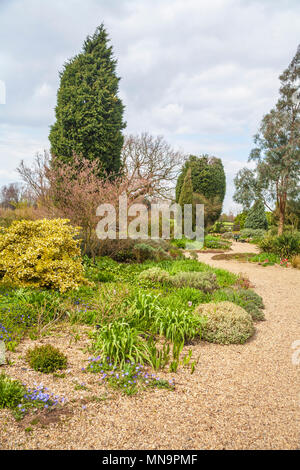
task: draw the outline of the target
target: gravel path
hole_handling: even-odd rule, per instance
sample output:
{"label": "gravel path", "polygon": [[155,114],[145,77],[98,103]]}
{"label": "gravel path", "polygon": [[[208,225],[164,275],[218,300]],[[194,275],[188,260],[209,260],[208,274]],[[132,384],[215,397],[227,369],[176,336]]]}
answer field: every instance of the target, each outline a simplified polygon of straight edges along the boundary
{"label": "gravel path", "polygon": [[[27,432],[12,419],[9,411],[0,410],[0,448],[7,449],[299,449],[300,386],[299,366],[292,364],[292,343],[300,338],[300,271],[291,268],[267,267],[230,260],[211,260],[214,254],[199,254],[199,260],[212,265],[247,275],[264,301],[266,321],[256,323],[256,335],[244,345],[222,346],[203,342],[193,347],[193,357],[200,357],[199,363],[193,375],[186,369],[181,369],[176,375],[176,390],[172,392],[161,390],[148,391],[138,396],[124,397],[117,394],[98,402],[86,402],[86,409],[76,402],[70,404],[72,414],[55,423],[51,423],[42,429],[38,426]],[[34,378],[35,372],[24,372],[21,368],[20,349],[15,355],[15,365],[7,367],[7,372],[25,381]],[[68,391],[70,378],[54,380],[43,376],[41,380],[58,394]],[[86,381],[85,377],[79,377],[83,354],[80,350],[71,365],[70,376]],[[247,252],[255,250],[254,246],[235,242],[233,248],[235,252]],[[52,342],[60,347],[60,341],[65,342],[64,337],[59,340],[53,338]],[[75,392],[86,397],[88,392]]]}

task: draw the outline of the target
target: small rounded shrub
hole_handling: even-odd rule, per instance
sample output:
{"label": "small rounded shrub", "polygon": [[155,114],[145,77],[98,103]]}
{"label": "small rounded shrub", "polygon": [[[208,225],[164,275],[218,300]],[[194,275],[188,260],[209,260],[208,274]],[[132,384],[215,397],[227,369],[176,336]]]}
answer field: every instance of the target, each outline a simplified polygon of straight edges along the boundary
{"label": "small rounded shrub", "polygon": [[0,376],[0,408],[12,408],[10,409],[16,408],[18,404],[22,401],[25,393],[25,389],[19,381],[11,378],[12,377],[6,376],[3,372]]}
{"label": "small rounded shrub", "polygon": [[242,344],[246,342],[248,338],[252,336],[254,332],[253,322],[250,314],[241,307],[231,302],[226,301],[217,303],[200,304],[194,312],[206,318],[206,322],[203,328],[202,335],[203,339],[210,342],[224,344]]}
{"label": "small rounded shrub", "polygon": [[242,240],[243,239],[247,239],[249,238],[257,240],[262,240],[266,233],[266,231],[262,229],[259,229],[245,228],[240,232]]}
{"label": "small rounded shrub", "polygon": [[67,357],[61,352],[56,348],[48,344],[49,345],[37,346],[32,349],[27,351],[26,358],[30,365],[34,370],[39,371],[45,373],[49,373],[54,372],[57,370],[65,369],[67,365]]}
{"label": "small rounded shrub", "polygon": [[170,274],[166,271],[158,267],[154,267],[152,268],[151,268],[141,272],[139,276],[139,280],[142,281],[149,281],[161,283],[169,282],[170,280]]}
{"label": "small rounded shrub", "polygon": [[172,285],[178,288],[183,287],[190,287],[194,288],[199,289],[205,292],[211,292],[219,287],[217,282],[215,273],[207,272],[196,272],[190,271],[192,272],[180,272],[169,278]]}
{"label": "small rounded shrub", "polygon": [[216,292],[213,298],[214,301],[229,301],[236,304],[240,306],[249,313],[254,321],[264,320],[264,314],[263,310],[264,306],[262,299],[257,293],[250,289],[242,288],[235,289],[229,288],[225,288]]}
{"label": "small rounded shrub", "polygon": [[274,249],[274,241],[275,237],[273,236],[268,235],[259,242],[258,245],[261,251],[261,252],[268,253],[272,253],[272,252]]}
{"label": "small rounded shrub", "polygon": [[153,247],[144,243],[138,243],[133,247],[133,252],[138,262],[143,262],[147,260],[151,260],[155,259],[155,255],[156,251]]}
{"label": "small rounded shrub", "polygon": [[133,253],[135,257],[138,262],[143,262],[147,260],[154,260],[158,261],[171,259],[171,257],[167,250],[171,248],[170,244],[164,240],[145,240],[145,241],[135,244],[133,249]]}
{"label": "small rounded shrub", "polygon": [[172,244],[176,246],[178,248],[185,249],[186,247],[186,240],[184,239],[173,239],[172,242]]}
{"label": "small rounded shrub", "polygon": [[226,232],[222,234],[222,238],[230,240],[231,238],[232,240],[234,236],[233,232]]}

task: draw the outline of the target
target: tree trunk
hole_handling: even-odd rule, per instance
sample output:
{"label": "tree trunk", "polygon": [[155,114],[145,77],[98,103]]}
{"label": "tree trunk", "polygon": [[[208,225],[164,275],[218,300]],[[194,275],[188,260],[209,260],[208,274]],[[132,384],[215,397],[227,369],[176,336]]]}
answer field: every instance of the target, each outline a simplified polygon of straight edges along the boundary
{"label": "tree trunk", "polygon": [[278,231],[278,235],[282,235],[284,227],[284,212],[281,210],[280,209],[279,220]]}
{"label": "tree trunk", "polygon": [[280,197],[279,204],[279,220],[278,231],[278,235],[282,235],[284,227],[285,219],[286,205],[287,195],[285,192],[281,198]]}

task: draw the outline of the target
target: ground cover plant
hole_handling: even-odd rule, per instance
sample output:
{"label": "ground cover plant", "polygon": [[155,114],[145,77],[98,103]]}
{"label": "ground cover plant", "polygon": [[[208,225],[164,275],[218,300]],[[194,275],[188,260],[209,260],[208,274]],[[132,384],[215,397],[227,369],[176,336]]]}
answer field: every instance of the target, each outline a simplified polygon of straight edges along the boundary
{"label": "ground cover plant", "polygon": [[[241,308],[254,321],[263,319],[262,301],[253,291],[239,288],[239,277],[225,270],[213,268],[194,259],[183,258],[153,259],[137,262],[121,263],[108,257],[99,257],[93,261],[85,256],[82,261],[86,281],[74,289],[62,292],[58,289],[31,286],[21,287],[2,287],[0,291],[0,334],[8,349],[15,350],[25,336],[36,339],[51,333],[51,328],[63,321],[75,325],[86,325],[89,329],[89,351],[98,359],[89,363],[85,373],[98,373],[100,382],[125,394],[131,395],[140,391],[157,387],[173,391],[174,383],[164,379],[159,379],[154,372],[160,370],[175,373],[179,367],[188,367],[192,374],[198,361],[193,357],[192,349],[184,353],[184,348],[202,340],[211,340],[206,327],[209,316],[200,314],[196,307],[229,302]],[[67,366],[67,358],[49,344],[29,349],[24,359],[29,361],[30,366],[36,371],[54,374]],[[242,332],[240,337],[235,333],[230,333],[230,337],[242,343],[246,340],[247,333]],[[29,408],[21,400],[20,417]],[[45,404],[51,406],[51,398]],[[136,375],[136,366],[141,373]]]}
{"label": "ground cover plant", "polygon": [[86,372],[100,374],[100,381],[101,381],[116,389],[120,389],[125,395],[132,395],[138,392],[139,390],[149,388],[164,388],[170,390],[174,390],[175,386],[175,379],[170,379],[169,381],[162,379],[155,374],[151,373],[144,365],[136,362],[131,362],[128,360],[123,364],[122,369],[117,369],[113,362],[109,357],[102,359],[99,357],[90,357],[87,366],[84,370]]}
{"label": "ground cover plant", "polygon": [[65,398],[56,396],[42,385],[37,385],[31,389],[27,387],[19,381],[1,372],[0,379],[0,408],[7,408],[11,410],[17,420],[23,419],[24,415],[33,409],[50,409],[65,402]]}
{"label": "ground cover plant", "polygon": [[225,260],[231,260],[233,259],[242,262],[251,262],[256,263],[262,266],[268,266],[279,265],[283,267],[287,267],[293,264],[289,258],[282,257],[277,254],[268,252],[263,252],[258,254],[248,253],[242,253],[226,254],[214,255],[212,259],[220,260],[224,259]]}
{"label": "ground cover plant", "polygon": [[[213,250],[219,250],[226,251],[230,249],[231,245],[231,241],[225,239],[221,236],[208,234],[206,236],[205,234],[203,246],[201,249],[204,251]],[[174,239],[170,242],[178,248],[184,249],[186,248],[188,243],[192,243],[194,241],[192,240],[187,239],[184,237],[180,239]]]}

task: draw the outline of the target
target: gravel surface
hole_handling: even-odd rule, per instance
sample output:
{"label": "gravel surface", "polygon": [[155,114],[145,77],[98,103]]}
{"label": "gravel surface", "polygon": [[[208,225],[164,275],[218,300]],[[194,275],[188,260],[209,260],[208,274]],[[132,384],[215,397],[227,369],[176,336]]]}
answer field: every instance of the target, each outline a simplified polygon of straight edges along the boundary
{"label": "gravel surface", "polygon": [[[10,353],[10,359],[14,363],[0,368],[30,386],[35,382],[42,383],[58,395],[67,397],[68,401],[60,413],[41,417],[32,424],[33,416],[17,423],[8,410],[0,410],[0,448],[5,449],[224,449],[299,449],[300,387],[299,366],[292,364],[292,343],[300,338],[300,270],[275,266],[263,267],[256,264],[227,260],[211,260],[213,253],[199,254],[199,260],[215,266],[246,275],[255,286],[256,292],[262,296],[266,307],[265,311],[266,321],[256,323],[256,333],[246,344],[225,346],[202,342],[192,347],[194,359],[199,357],[199,363],[193,375],[187,369],[182,369],[176,374],[157,374],[161,377],[176,378],[176,391],[150,390],[136,396],[125,397],[98,384],[95,376],[84,374],[80,369],[85,366],[89,354],[86,350],[89,343],[86,327],[80,328],[80,340],[75,341],[75,332],[66,327],[40,341],[24,341],[15,353]],[[57,346],[65,351],[69,359],[69,366],[65,378],[56,378],[29,370],[23,358],[25,349],[46,342]],[[252,245],[234,242],[233,247],[234,252],[245,252],[256,251]],[[76,384],[85,383],[89,390],[75,390]]]}

